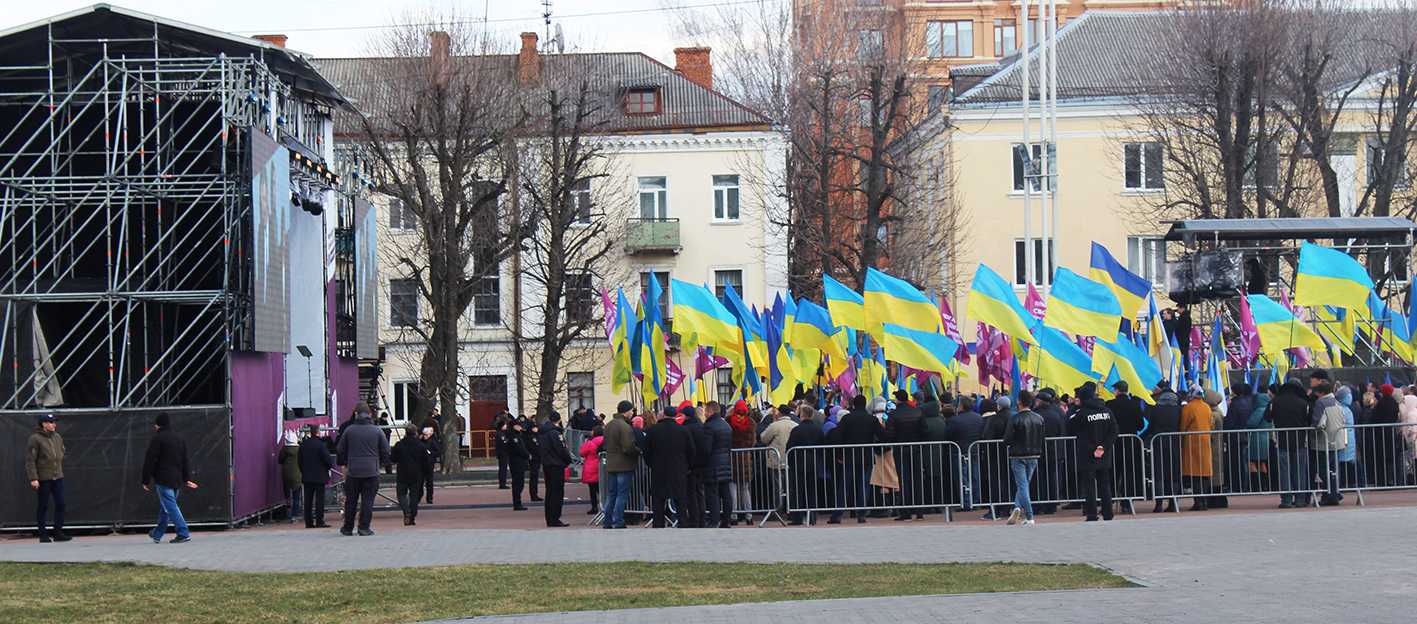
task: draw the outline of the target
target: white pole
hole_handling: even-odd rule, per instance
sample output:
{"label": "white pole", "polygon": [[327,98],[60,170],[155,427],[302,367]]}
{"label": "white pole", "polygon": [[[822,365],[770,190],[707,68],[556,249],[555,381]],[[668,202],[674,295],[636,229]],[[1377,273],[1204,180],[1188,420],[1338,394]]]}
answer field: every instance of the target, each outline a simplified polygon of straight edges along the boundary
{"label": "white pole", "polygon": [[1041,283],[1042,295],[1046,298],[1049,294],[1053,261],[1053,248],[1050,217],[1050,208],[1052,200],[1051,184],[1052,164],[1049,152],[1050,140],[1045,123],[1050,113],[1048,108],[1049,94],[1052,79],[1049,62],[1053,54],[1052,42],[1044,25],[1050,18],[1049,10],[1057,8],[1050,0],[1039,0],[1040,65],[1039,69],[1040,79],[1040,138],[1042,138],[1041,157],[1041,167],[1043,195],[1040,209],[1042,224],[1041,233],[1043,257]]}
{"label": "white pole", "polygon": [[1031,159],[1030,130],[1031,117],[1030,70],[1029,64],[1030,46],[1029,26],[1030,22],[1030,0],[1022,0],[1022,19],[1019,23],[1024,24],[1022,52],[1020,56],[1022,65],[1021,90],[1023,149],[1023,158],[1025,165],[1023,172],[1023,184],[1024,248],[1026,284],[1033,284],[1035,280],[1035,260],[1031,227],[1031,183],[1027,162]]}
{"label": "white pole", "polygon": [[[1049,139],[1048,144],[1058,150],[1057,117],[1058,76],[1057,71],[1057,0],[1048,0],[1051,8],[1047,29],[1050,45],[1050,51],[1048,56],[1049,68],[1049,102],[1048,107]],[[1050,166],[1050,195],[1051,229],[1049,233],[1049,257],[1056,263],[1056,255],[1059,248],[1057,237],[1058,222],[1059,178],[1056,171],[1059,167],[1055,156]]]}

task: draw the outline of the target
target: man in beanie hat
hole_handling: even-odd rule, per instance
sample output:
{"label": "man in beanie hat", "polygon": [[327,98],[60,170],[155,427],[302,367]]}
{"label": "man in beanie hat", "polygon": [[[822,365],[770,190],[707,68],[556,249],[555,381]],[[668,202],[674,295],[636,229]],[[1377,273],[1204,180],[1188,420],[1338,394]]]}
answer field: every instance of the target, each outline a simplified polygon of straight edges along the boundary
{"label": "man in beanie hat", "polygon": [[606,529],[624,529],[624,509],[628,502],[629,488],[640,453],[630,421],[635,409],[631,402],[621,400],[617,406],[616,412],[605,426],[601,450],[606,454],[602,469],[606,491],[604,525]]}
{"label": "man in beanie hat", "polygon": [[179,488],[197,489],[198,485],[191,480],[187,449],[183,440],[170,429],[170,419],[168,413],[160,413],[156,418],[154,426],[155,433],[148,446],[142,471],[142,486],[145,491],[150,491],[152,484],[156,485],[160,508],[156,524],[149,535],[154,543],[160,543],[169,523],[173,525],[177,535],[170,543],[184,543],[190,541],[190,532],[177,502]]}
{"label": "man in beanie hat", "polygon": [[[36,519],[38,538],[41,543],[64,542],[72,539],[63,532],[65,509],[63,463],[65,448],[62,436],[57,431],[57,421],[51,413],[39,417],[35,432],[30,435],[26,447],[25,466],[30,485],[37,493]],[[54,508],[52,535],[46,528],[49,504],[52,500]]]}
{"label": "man in beanie hat", "polygon": [[350,536],[354,534],[357,510],[358,534],[362,536],[370,536],[374,534],[371,528],[374,498],[377,492],[380,467],[389,463],[390,455],[389,441],[380,428],[374,425],[372,411],[366,403],[360,402],[355,405],[353,423],[337,440],[337,454],[340,464],[346,466],[344,520],[340,531],[341,535]]}
{"label": "man in beanie hat", "polygon": [[1118,430],[1116,421],[1104,402],[1096,396],[1096,384],[1090,381],[1075,390],[1080,407],[1070,420],[1070,432],[1077,437],[1078,471],[1084,498],[1084,511],[1088,521],[1098,521],[1098,499],[1100,490],[1102,519],[1110,521],[1113,517],[1112,497],[1113,493],[1113,453]]}
{"label": "man in beanie hat", "polygon": [[545,501],[543,507],[545,520],[548,527],[565,527],[570,525],[561,520],[561,516],[564,499],[565,470],[574,460],[565,445],[560,413],[552,409],[541,427],[539,443],[545,480]]}

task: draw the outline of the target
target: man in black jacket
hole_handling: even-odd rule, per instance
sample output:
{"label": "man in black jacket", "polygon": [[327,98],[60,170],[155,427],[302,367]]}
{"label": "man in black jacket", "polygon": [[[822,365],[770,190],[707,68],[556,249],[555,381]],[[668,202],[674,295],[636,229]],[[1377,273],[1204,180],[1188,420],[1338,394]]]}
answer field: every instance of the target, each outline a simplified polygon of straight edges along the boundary
{"label": "man in black jacket", "polygon": [[197,489],[198,485],[191,480],[187,449],[183,440],[170,430],[170,421],[168,413],[160,413],[156,418],[154,426],[155,433],[146,450],[141,483],[144,491],[150,491],[152,484],[156,485],[160,508],[156,525],[149,534],[154,543],[160,543],[167,530],[169,523],[173,525],[177,535],[170,543],[185,543],[190,541],[190,531],[177,502],[179,488]]}
{"label": "man in black jacket", "polygon": [[[972,409],[973,403],[968,397],[960,396],[960,411],[946,421],[946,439],[954,443],[959,448],[958,452],[968,454],[972,446],[981,436],[983,429],[983,420],[980,414]],[[977,457],[971,457],[968,463],[970,485],[962,506],[963,511],[971,511],[975,501],[980,500],[980,483]]]}
{"label": "man in black jacket", "polygon": [[676,422],[674,408],[666,407],[662,418],[646,432],[642,455],[650,471],[651,481],[651,494],[653,501],[653,527],[664,528],[668,510],[668,502],[671,498],[679,511],[679,523],[684,521],[684,507],[687,502],[687,479],[691,462],[696,453],[695,439],[686,428]]}
{"label": "man in black jacket", "polygon": [[1008,525],[1015,525],[1021,521],[1026,525],[1034,525],[1034,514],[1030,496],[1030,481],[1038,466],[1038,462],[1043,452],[1044,438],[1044,422],[1042,416],[1028,408],[1033,402],[1033,393],[1022,389],[1019,393],[1020,410],[1009,416],[1002,439],[1008,450],[1009,464],[1015,487],[1015,506],[1008,519]]}
{"label": "man in black jacket", "polygon": [[[1155,404],[1147,410],[1146,442],[1150,446],[1158,473],[1153,478],[1156,501],[1153,513],[1162,513],[1162,497],[1181,494],[1181,448],[1179,435],[1162,435],[1179,432],[1181,407],[1178,395],[1171,390],[1166,381],[1158,384],[1153,394]],[[1175,511],[1176,498],[1168,498],[1166,512]]]}
{"label": "man in black jacket", "polygon": [[561,422],[561,415],[553,409],[541,427],[539,446],[541,450],[541,462],[544,470],[546,495],[543,507],[547,527],[565,527],[570,525],[561,520],[565,491],[565,470],[573,460],[564,442],[564,432]]}
{"label": "man in black jacket", "polygon": [[416,426],[409,424],[406,428],[400,441],[391,447],[391,461],[396,467],[396,496],[403,514],[403,525],[408,526],[415,524],[419,502],[422,497],[425,466],[430,462],[429,449]]}
{"label": "man in black jacket", "polygon": [[[822,454],[818,451],[807,450],[799,453],[788,465],[788,490],[793,499],[791,504],[799,508],[812,508],[817,506],[825,485],[821,482],[822,466],[821,460]],[[805,419],[790,431],[785,447],[791,456],[790,450],[797,447],[819,446],[825,444],[825,437],[821,432],[821,426],[813,419]],[[816,524],[815,514],[810,512],[791,512],[790,525],[799,526],[803,524],[804,514],[810,524]]]}
{"label": "man in black jacket", "polygon": [[529,456],[528,463],[530,500],[534,502],[543,500],[538,494],[538,485],[542,468],[541,464],[542,456],[540,444],[540,436],[541,428],[535,419],[522,416],[522,433],[526,450]]}
{"label": "man in black jacket", "polygon": [[[924,519],[919,511],[921,486],[920,482],[923,472],[922,462],[924,447],[916,445],[894,447],[893,453],[901,487],[898,493],[898,499],[902,506],[896,510],[895,521],[909,521],[913,515],[915,519]],[[896,409],[885,425],[886,440],[893,443],[906,443],[917,442],[922,439],[922,412],[912,402],[909,394],[904,389],[895,392]]]}
{"label": "man in black jacket", "polygon": [[513,506],[513,511],[523,511],[527,509],[523,504],[522,495],[525,485],[524,481],[529,467],[530,455],[526,447],[524,435],[523,421],[511,419],[510,417],[503,421],[503,426],[497,433],[500,446],[504,449],[507,456],[510,469]]}
{"label": "man in black jacket", "polygon": [[[1112,400],[1106,402],[1106,406],[1112,412],[1118,428],[1118,435],[1136,435],[1144,428],[1143,405],[1141,399],[1128,393],[1129,385],[1124,381],[1118,381],[1113,384],[1115,396]],[[1139,460],[1134,463],[1125,464],[1117,468],[1121,471],[1120,478],[1124,496],[1137,495],[1142,494],[1142,467]],[[1122,511],[1132,514],[1131,501],[1121,501]]]}
{"label": "man in black jacket", "polygon": [[298,450],[298,459],[303,483],[304,517],[306,528],[329,528],[324,519],[325,489],[329,480],[329,471],[333,468],[334,464],[325,441],[319,437],[319,425],[307,425],[307,437],[301,441]]}
{"label": "man in black jacket", "polygon": [[1075,393],[1079,401],[1079,410],[1072,416],[1070,428],[1077,439],[1078,471],[1085,500],[1084,511],[1088,521],[1098,521],[1098,497],[1100,488],[1102,519],[1110,521],[1113,517],[1112,499],[1113,493],[1113,456],[1117,434],[1117,424],[1105,403],[1096,397],[1096,383],[1088,382],[1077,389]]}
{"label": "man in black jacket", "polygon": [[681,405],[679,412],[683,419],[683,426],[693,437],[695,445],[695,452],[691,462],[687,485],[687,504],[681,510],[680,527],[685,528],[696,528],[704,526],[704,511],[707,505],[704,489],[708,480],[714,441],[713,434],[703,427],[697,416],[695,408],[690,405]]}
{"label": "man in black jacket", "polygon": [[[1062,478],[1069,454],[1066,446],[1067,440],[1051,440],[1067,436],[1067,419],[1059,405],[1056,393],[1052,388],[1043,388],[1036,394],[1034,410],[1043,418],[1045,440],[1038,473],[1039,491],[1042,498],[1057,500],[1070,497],[1066,490],[1070,480]],[[1057,503],[1034,504],[1036,514],[1049,515],[1056,513],[1058,507]]]}
{"label": "man in black jacket", "polygon": [[721,406],[716,402],[711,401],[705,407],[707,417],[703,425],[704,429],[709,433],[712,444],[709,453],[710,461],[704,486],[705,496],[708,513],[705,526],[710,527],[727,528],[731,527],[732,507],[732,429],[721,413]]}
{"label": "man in black jacket", "polygon": [[1312,488],[1313,484],[1309,469],[1309,441],[1314,422],[1311,418],[1311,406],[1301,382],[1297,379],[1289,379],[1283,384],[1270,405],[1278,451],[1279,485],[1282,492],[1280,508],[1308,507],[1312,499],[1308,493],[1297,493]]}
{"label": "man in black jacket", "polygon": [[[836,460],[839,467],[838,475],[844,479],[846,497],[841,506],[868,507],[871,500],[869,479],[874,462],[874,449],[864,448],[844,449],[843,456]],[[885,431],[879,419],[866,411],[866,399],[862,394],[853,398],[851,410],[840,419],[838,426],[830,432],[831,444],[850,445],[866,445],[875,444],[885,439]],[[833,512],[828,524],[839,524],[843,513],[839,510]],[[854,512],[859,523],[865,523],[867,511]]]}
{"label": "man in black jacket", "polygon": [[345,536],[354,535],[356,509],[358,514],[358,533],[362,536],[370,536],[374,534],[371,528],[374,498],[377,492],[380,467],[389,463],[390,449],[388,440],[378,426],[374,425],[371,411],[367,404],[361,402],[356,405],[354,422],[337,441],[337,455],[340,464],[346,466],[344,519],[340,533]]}

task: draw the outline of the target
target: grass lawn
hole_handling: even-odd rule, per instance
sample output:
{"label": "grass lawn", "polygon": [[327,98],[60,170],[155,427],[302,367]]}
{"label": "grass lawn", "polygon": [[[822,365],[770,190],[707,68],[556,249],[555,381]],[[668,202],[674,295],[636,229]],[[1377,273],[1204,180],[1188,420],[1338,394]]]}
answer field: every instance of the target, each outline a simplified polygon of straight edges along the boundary
{"label": "grass lawn", "polygon": [[0,623],[19,624],[66,622],[105,623],[311,622],[350,623],[403,622],[465,616],[857,597],[1128,587],[1129,581],[1087,565],[1002,564],[842,564],[622,563],[597,564],[480,565],[310,573],[236,573],[199,571],[133,564],[44,564],[0,563]]}

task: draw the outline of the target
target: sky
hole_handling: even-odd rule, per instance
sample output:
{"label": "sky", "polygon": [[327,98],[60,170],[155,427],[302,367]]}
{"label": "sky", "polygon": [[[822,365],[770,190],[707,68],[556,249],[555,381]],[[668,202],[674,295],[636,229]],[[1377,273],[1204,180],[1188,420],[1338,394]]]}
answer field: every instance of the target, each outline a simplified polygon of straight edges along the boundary
{"label": "sky", "polygon": [[[508,48],[516,48],[519,32],[531,30],[545,37],[542,0],[176,0],[115,0],[111,4],[217,30],[245,35],[278,33],[289,35],[288,48],[322,57],[367,55],[369,39],[378,32],[375,27],[398,22],[405,11],[450,10],[467,19],[481,20],[485,14],[490,31],[502,33]],[[742,0],[552,0],[553,22],[561,24],[569,51],[640,51],[673,65],[673,47],[693,44],[674,37],[671,13],[665,9],[671,1],[681,5],[733,4]],[[45,2],[0,1],[9,6],[0,15],[0,30],[94,4],[97,0],[49,0]]]}

